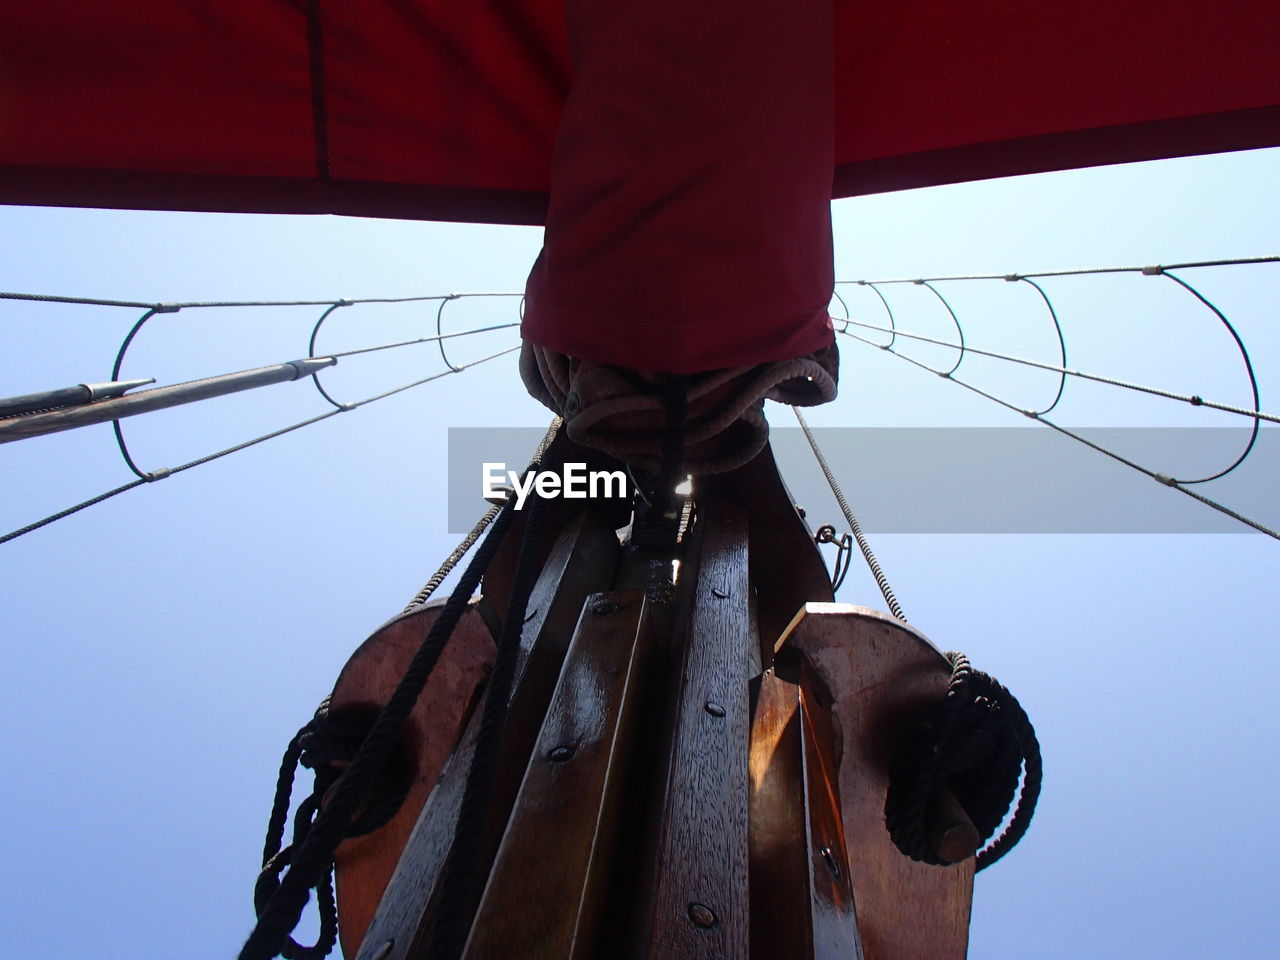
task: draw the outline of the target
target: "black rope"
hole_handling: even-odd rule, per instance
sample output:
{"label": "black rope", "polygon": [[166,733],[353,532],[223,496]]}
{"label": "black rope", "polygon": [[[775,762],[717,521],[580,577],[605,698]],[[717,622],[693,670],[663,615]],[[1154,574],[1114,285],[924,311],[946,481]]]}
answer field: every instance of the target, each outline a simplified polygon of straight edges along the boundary
{"label": "black rope", "polygon": [[[265,838],[261,872],[253,890],[256,912],[261,915],[280,886],[282,872],[292,863],[294,851],[306,842],[325,797],[339,778],[339,766],[352,761],[378,714],[366,708],[332,711],[327,698],[308,723],[297,732],[284,752]],[[394,817],[403,803],[412,782],[411,767],[402,752],[398,762],[389,763],[385,773],[372,787],[362,809],[344,835],[348,838],[364,835],[382,827]],[[316,943],[308,947],[289,936],[279,953],[288,960],[320,960],[330,953],[337,940],[337,913],[333,885],[333,862],[311,888],[316,891],[320,925]],[[314,771],[313,790],[295,812],[293,839],[287,847],[282,845],[298,765]]]}
{"label": "black rope", "polygon": [[977,829],[981,843],[986,843],[1004,820],[1016,795],[1018,803],[1003,833],[977,854],[976,870],[982,870],[1000,859],[1021,839],[1030,824],[1041,788],[1042,760],[1034,729],[1018,700],[990,675],[973,669],[963,653],[947,653],[953,669],[946,696],[931,716],[900,746],[893,763],[885,807],[886,827],[899,850],[914,860],[937,865],[949,864],[932,849],[928,835],[927,813],[942,788],[949,787]]}
{"label": "black rope", "polygon": [[427,957],[431,960],[456,960],[462,953],[483,887],[482,860],[486,824],[489,817],[528,603],[538,572],[536,564],[541,502],[535,494],[526,505],[526,521],[501,633],[485,699],[482,717],[450,851],[444,867],[442,893]]}
{"label": "black rope", "polygon": [[270,897],[261,905],[257,924],[239,954],[239,960],[267,960],[280,954],[297,924],[311,892],[330,869],[336,849],[357,820],[363,800],[391,759],[406,721],[512,521],[512,507],[510,503],[501,512],[424,639],[386,705],[382,709],[345,772],[329,790],[325,805],[290,855],[289,868]]}
{"label": "black rope", "polygon": [[[407,613],[420,605],[425,604],[461,560],[471,549],[501,509],[501,504],[491,506],[480,518],[467,535],[414,596],[403,612]],[[538,464],[549,447],[558,434],[563,422],[557,415],[552,421],[534,453],[530,463],[525,469],[526,474]]]}

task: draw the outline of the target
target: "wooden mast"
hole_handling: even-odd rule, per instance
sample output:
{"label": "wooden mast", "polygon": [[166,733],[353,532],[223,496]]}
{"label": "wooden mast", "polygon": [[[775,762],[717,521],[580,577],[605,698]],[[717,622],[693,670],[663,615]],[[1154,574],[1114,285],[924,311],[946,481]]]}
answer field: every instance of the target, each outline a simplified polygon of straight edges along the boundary
{"label": "wooden mast", "polygon": [[[965,956],[974,860],[942,868],[911,862],[894,847],[883,824],[889,753],[901,729],[946,690],[950,664],[920,633],[876,611],[833,603],[825,567],[767,452],[736,473],[698,481],[680,541],[655,546],[632,525],[630,538],[619,541],[620,516],[608,504],[547,501],[542,571],[529,604],[497,783],[482,844],[483,886],[463,958],[843,958],[943,960]],[[381,830],[338,848],[337,874],[343,948],[349,960],[425,960],[479,717],[464,717],[484,679],[475,659],[483,656],[508,586],[514,548],[508,543],[440,666],[455,681],[440,697],[424,696],[415,715],[415,742],[453,740],[448,759],[421,749],[414,790],[396,817]],[[334,688],[333,706],[381,702],[395,679],[393,648],[406,642],[406,619],[432,617],[429,607],[382,627],[355,655]],[[560,438],[543,464],[597,457]]]}

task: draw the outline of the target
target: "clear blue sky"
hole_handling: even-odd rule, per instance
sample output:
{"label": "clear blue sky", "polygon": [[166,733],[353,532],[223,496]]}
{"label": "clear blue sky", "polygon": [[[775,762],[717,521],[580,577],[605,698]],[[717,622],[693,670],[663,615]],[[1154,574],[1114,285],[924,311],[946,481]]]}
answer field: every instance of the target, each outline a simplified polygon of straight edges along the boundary
{"label": "clear blue sky", "polygon": [[[443,461],[447,426],[545,425],[547,413],[523,394],[513,359],[503,359],[120,497],[0,548],[0,625],[9,659],[0,677],[0,715],[6,731],[0,945],[14,957],[230,958],[251,925],[250,896],[280,750],[326,692],[353,647],[414,594],[455,540],[444,532]],[[1276,836],[1268,827],[1276,793],[1273,652],[1279,543],[1258,535],[885,535],[874,543],[910,618],[943,648],[959,648],[1014,689],[1038,726],[1046,758],[1045,794],[1031,834],[1008,859],[977,879],[972,958],[1272,957],[1277,933]],[[0,289],[152,301],[404,296],[466,290],[519,290],[540,242],[537,229],[355,220],[0,208]],[[837,202],[837,276],[849,279],[1182,261],[1277,253],[1279,150],[978,183]],[[1230,344],[1142,277],[1109,287],[1056,285],[1076,365],[1245,403]],[[315,308],[283,311],[190,311],[155,318],[131,355],[124,374],[171,381],[303,356]],[[0,396],[103,378],[135,311],[0,303]],[[840,399],[809,416],[814,425],[1017,425],[1019,419],[873,350],[845,345]],[[8,530],[128,479],[106,426],[0,448],[0,529]],[[136,419],[127,426],[135,456],[146,468],[169,466],[325,409],[305,382]],[[1248,337],[1270,408],[1280,383],[1279,266],[1203,277]],[[1086,387],[1069,392],[1060,422],[1082,426],[1221,425],[1225,417]],[[434,314],[421,308],[340,311],[320,348],[332,350],[432,331]],[[1052,360],[1041,313],[993,294],[974,320],[986,345]],[[354,399],[440,368],[431,346],[333,370],[333,390]],[[1053,382],[975,365],[975,373],[1034,403]],[[502,322],[514,313],[511,303],[450,307],[450,324]],[[873,605],[874,585],[857,569],[841,598]],[[940,317],[917,305],[902,308],[924,332],[946,333]],[[796,486],[817,491],[811,462],[787,463]],[[837,521],[834,505],[813,492],[811,519]],[[457,359],[487,351],[507,335],[450,353]],[[875,485],[871,463],[845,487]]]}

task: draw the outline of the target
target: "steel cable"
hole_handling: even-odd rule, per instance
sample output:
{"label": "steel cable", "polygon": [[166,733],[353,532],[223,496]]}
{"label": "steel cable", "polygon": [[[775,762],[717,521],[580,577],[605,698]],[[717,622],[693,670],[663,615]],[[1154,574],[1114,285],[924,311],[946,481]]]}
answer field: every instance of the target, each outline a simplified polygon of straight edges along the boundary
{"label": "steel cable", "polygon": [[904,622],[908,621],[871,547],[841,490],[837,481],[817,441],[799,408],[793,406],[792,409],[839,505],[867,564],[893,616]]}

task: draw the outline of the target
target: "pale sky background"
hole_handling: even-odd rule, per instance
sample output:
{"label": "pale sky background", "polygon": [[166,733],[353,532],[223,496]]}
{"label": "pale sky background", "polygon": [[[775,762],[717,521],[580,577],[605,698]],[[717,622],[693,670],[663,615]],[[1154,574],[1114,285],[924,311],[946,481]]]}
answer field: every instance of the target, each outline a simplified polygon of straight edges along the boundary
{"label": "pale sky background", "polygon": [[[252,924],[251,893],[280,753],[362,639],[406,603],[457,539],[445,533],[444,456],[447,426],[544,426],[549,415],[524,394],[511,356],[118,497],[0,548],[6,669],[0,672],[0,717],[4,730],[0,953],[13,957],[232,958]],[[1159,535],[881,535],[873,543],[911,620],[944,649],[959,648],[1015,691],[1037,725],[1046,761],[1045,790],[1033,829],[1017,850],[976,880],[971,958],[1272,958],[1277,935],[1276,833],[1270,827],[1277,792],[1274,652],[1280,543],[1259,535]],[[308,217],[230,216],[0,207],[0,289],[148,301],[406,296],[468,290],[519,290],[541,240],[539,229]],[[851,279],[1143,264],[1277,253],[1279,150],[1034,176],[836,202],[837,277]],[[1246,405],[1248,397],[1234,348],[1214,319],[1162,278],[1048,281],[1069,337],[1072,365]],[[301,357],[318,309],[192,311],[156,317],[139,338],[123,373],[168,382]],[[0,302],[0,396],[107,378],[116,347],[138,311]],[[872,349],[843,340],[841,397],[809,415],[814,426],[1029,426],[1024,420]],[[0,448],[0,534],[129,479],[107,425]],[[297,382],[127,422],[133,455],[147,469],[173,465],[326,409],[309,384]],[[1187,273],[1227,310],[1252,349],[1266,410],[1280,393],[1279,265]],[[1053,362],[1053,341],[1032,290],[967,292],[971,342]],[[1057,418],[1075,426],[1238,426],[1227,416],[1085,384],[1070,387]],[[339,310],[320,342],[321,352],[433,332],[434,306]],[[325,379],[343,399],[356,399],[442,368],[433,345],[344,362]],[[1030,405],[1052,395],[1054,379],[991,364],[973,363],[974,379]],[[844,523],[818,489],[811,460],[783,464],[814,522]],[[451,330],[513,319],[515,300],[453,304],[445,316]],[[902,291],[901,326],[945,337],[945,316]],[[859,566],[840,598],[877,606],[874,586]],[[454,349],[454,362],[515,342],[509,330]],[[877,483],[876,463],[841,481],[852,495]],[[875,302],[851,298],[854,314],[880,323]],[[1203,454],[1191,449],[1168,472],[1197,470]],[[947,485],[945,463],[920,484]],[[920,347],[911,354],[938,363],[942,352]],[[790,412],[773,408],[773,422],[791,427]],[[1183,498],[1152,483],[1150,496]]]}

